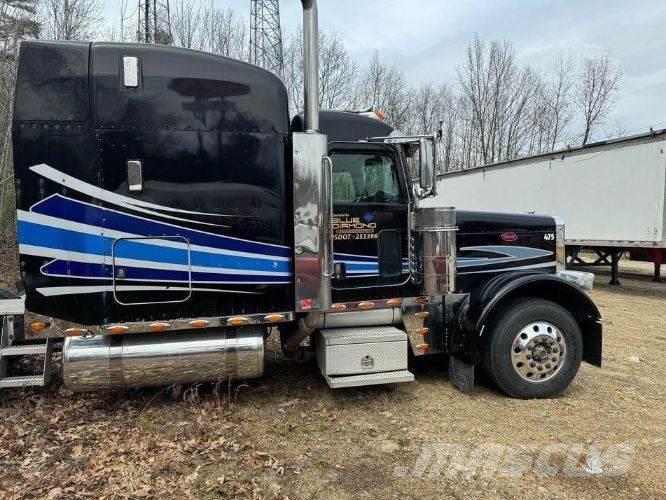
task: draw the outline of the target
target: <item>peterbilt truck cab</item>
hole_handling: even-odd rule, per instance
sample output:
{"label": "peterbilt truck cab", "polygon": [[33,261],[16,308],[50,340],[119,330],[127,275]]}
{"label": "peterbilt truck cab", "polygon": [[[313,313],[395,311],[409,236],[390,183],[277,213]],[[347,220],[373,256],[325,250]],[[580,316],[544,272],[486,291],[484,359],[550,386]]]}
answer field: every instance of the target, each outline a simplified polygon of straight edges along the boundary
{"label": "peterbilt truck cab", "polygon": [[[410,359],[431,355],[448,365],[451,383],[463,390],[472,390],[476,366],[484,368],[498,387],[515,398],[550,397],[564,391],[576,374],[581,360],[601,364],[601,316],[581,285],[585,276],[564,271],[564,224],[548,215],[484,213],[426,204],[436,190],[435,172],[437,132],[405,137],[383,122],[359,113],[318,110],[316,1],[303,0],[305,93],[304,112],[290,120],[285,86],[278,77],[258,67],[222,57],[175,47],[111,43],[28,41],[20,49],[13,128],[18,234],[22,296],[0,303],[3,329],[0,350],[0,387],[43,385],[48,379],[51,352],[62,339],[63,380],[70,389],[80,391],[258,377],[263,373],[266,337],[279,334],[283,353],[298,362],[316,362],[330,388],[414,381]],[[30,376],[13,373],[9,359],[38,352],[46,354],[42,373]],[[418,180],[413,181],[409,163],[418,164]]]}

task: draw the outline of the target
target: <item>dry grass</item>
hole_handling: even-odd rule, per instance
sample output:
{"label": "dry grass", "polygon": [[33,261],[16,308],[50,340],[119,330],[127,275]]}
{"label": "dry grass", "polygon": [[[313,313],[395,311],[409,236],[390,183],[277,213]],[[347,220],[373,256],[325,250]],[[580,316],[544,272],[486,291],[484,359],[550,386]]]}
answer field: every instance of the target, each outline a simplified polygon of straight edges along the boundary
{"label": "dry grass", "polygon": [[[604,368],[585,366],[566,394],[554,400],[524,401],[509,400],[483,382],[472,395],[462,395],[451,387],[440,359],[416,364],[416,383],[335,391],[329,390],[313,364],[300,364],[284,359],[272,343],[264,379],[243,385],[212,384],[118,393],[72,394],[57,384],[45,390],[6,391],[0,410],[0,488],[5,497],[152,496],[336,498],[380,497],[505,497],[522,496],[581,497],[660,497],[666,484],[664,434],[666,426],[664,370],[666,285],[652,284],[647,277],[623,277],[623,288],[608,288],[606,275],[598,279],[594,296],[604,315],[605,335]],[[396,468],[413,468],[423,444],[432,442],[477,445],[494,442],[516,448],[537,442],[576,445],[630,443],[636,450],[630,470],[624,476],[571,477],[561,474],[546,477],[532,472],[512,478],[493,476],[397,476]]]}

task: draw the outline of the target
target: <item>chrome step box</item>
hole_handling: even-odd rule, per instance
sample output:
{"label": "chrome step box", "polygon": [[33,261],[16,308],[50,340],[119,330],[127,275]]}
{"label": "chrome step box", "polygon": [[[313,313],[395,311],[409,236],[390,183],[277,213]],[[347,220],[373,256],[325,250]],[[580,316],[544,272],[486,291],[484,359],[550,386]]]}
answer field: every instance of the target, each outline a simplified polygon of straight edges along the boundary
{"label": "chrome step box", "polygon": [[412,381],[414,377],[407,369],[408,355],[407,337],[406,333],[392,326],[385,326],[340,328],[320,330],[317,337],[317,362],[320,370],[331,388],[358,386]]}

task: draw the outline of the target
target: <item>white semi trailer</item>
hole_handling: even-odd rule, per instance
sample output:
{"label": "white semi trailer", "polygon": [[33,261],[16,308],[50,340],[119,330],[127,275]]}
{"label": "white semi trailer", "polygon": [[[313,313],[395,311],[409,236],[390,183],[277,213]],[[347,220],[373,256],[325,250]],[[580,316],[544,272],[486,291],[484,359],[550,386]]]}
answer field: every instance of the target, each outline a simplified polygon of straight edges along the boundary
{"label": "white semi trailer", "polygon": [[[618,261],[627,250],[638,250],[650,255],[655,265],[654,280],[660,281],[660,265],[666,253],[666,129],[641,135],[612,140],[444,174],[439,177],[437,196],[425,203],[431,206],[453,205],[462,209],[509,212],[522,212],[557,215],[565,221],[568,265],[612,265],[611,284],[618,284],[617,273]],[[584,261],[580,249],[590,249],[597,255],[593,261]]]}

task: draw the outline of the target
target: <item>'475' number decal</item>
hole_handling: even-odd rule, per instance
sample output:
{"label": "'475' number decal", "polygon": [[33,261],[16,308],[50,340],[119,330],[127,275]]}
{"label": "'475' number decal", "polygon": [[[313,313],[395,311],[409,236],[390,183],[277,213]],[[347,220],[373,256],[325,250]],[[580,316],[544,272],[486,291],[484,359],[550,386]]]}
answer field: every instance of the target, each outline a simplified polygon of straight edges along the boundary
{"label": "'475' number decal", "polygon": [[555,239],[555,234],[553,233],[548,233],[544,234],[544,240],[547,241],[554,241]]}

